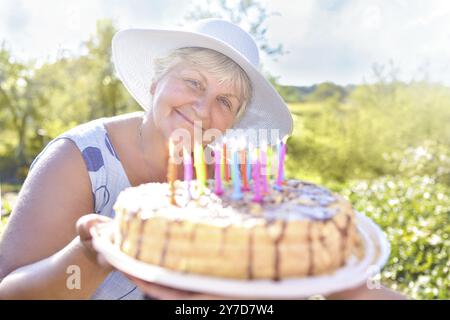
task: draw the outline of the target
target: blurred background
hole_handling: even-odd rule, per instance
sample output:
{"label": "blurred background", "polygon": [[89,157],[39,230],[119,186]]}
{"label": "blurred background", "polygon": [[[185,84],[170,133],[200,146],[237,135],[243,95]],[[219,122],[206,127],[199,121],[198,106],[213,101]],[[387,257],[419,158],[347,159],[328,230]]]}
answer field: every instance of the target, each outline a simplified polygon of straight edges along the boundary
{"label": "blurred background", "polygon": [[66,130],[92,119],[140,110],[115,74],[111,61],[111,38],[117,30],[132,27],[166,27],[185,24],[206,17],[228,18],[253,34],[262,52],[262,69],[288,103],[295,120],[295,132],[288,142],[288,175],[322,184],[348,197],[356,208],[375,220],[383,229],[391,242],[392,252],[389,262],[376,279],[416,299],[450,299],[450,59],[450,5],[449,1],[393,0],[368,1],[346,0],[263,1],[241,0],[184,1],[98,0],[60,1],[52,0],[0,0],[0,177],[2,202],[0,233],[6,224],[31,162],[49,141]]}

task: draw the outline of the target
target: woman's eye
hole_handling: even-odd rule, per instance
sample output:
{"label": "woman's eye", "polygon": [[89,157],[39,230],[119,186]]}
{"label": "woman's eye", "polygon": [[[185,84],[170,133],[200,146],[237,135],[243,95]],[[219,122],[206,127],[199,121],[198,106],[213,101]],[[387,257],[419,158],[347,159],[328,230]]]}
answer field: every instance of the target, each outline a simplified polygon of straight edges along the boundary
{"label": "woman's eye", "polygon": [[186,79],[186,80],[189,84],[191,86],[195,88],[201,88],[201,85],[199,81],[191,79]]}
{"label": "woman's eye", "polygon": [[229,109],[231,110],[232,106],[228,99],[220,99],[223,104]]}

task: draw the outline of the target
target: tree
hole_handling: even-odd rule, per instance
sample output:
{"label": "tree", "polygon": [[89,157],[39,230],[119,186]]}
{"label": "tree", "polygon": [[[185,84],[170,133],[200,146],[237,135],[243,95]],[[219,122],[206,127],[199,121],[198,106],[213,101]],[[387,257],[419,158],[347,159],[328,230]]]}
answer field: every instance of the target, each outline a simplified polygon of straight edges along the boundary
{"label": "tree", "polygon": [[1,114],[6,128],[12,129],[17,139],[17,145],[15,152],[16,167],[21,168],[28,164],[26,151],[27,137],[28,130],[33,120],[40,117],[39,106],[45,103],[33,79],[34,67],[31,63],[27,64],[22,62],[15,61],[4,44],[3,44],[0,50],[0,100]]}
{"label": "tree", "polygon": [[129,99],[129,95],[124,91],[120,80],[116,77],[112,61],[111,43],[113,35],[117,32],[111,20],[97,20],[97,29],[95,34],[84,44],[88,51],[86,64],[88,73],[92,74],[91,85],[89,88],[89,94],[90,98],[89,102],[90,112],[90,118],[93,118],[116,115],[123,112],[133,110],[138,110],[139,108],[136,103]]}
{"label": "tree", "polygon": [[208,18],[222,18],[227,19],[241,27],[252,35],[262,51],[274,59],[287,53],[284,49],[282,44],[271,45],[267,38],[267,32],[268,28],[266,23],[269,18],[280,14],[273,12],[269,13],[261,2],[252,0],[239,0],[234,2],[223,0],[209,0],[204,3],[195,5],[193,9],[185,17],[186,20],[191,21]]}
{"label": "tree", "polygon": [[97,118],[111,116],[126,112],[140,110],[139,106],[125,90],[120,81],[115,75],[111,59],[111,40],[116,30],[111,21],[107,20],[100,20],[97,24],[97,30],[84,45],[87,53],[81,55],[69,53],[60,56],[54,61],[49,61],[42,64],[37,68],[33,62],[16,62],[4,45],[0,51],[0,132],[4,138],[8,135],[15,137],[9,141],[1,140],[0,147],[2,176],[10,176],[14,175],[13,171],[21,171],[19,180],[26,176],[26,168],[49,140],[78,124]]}

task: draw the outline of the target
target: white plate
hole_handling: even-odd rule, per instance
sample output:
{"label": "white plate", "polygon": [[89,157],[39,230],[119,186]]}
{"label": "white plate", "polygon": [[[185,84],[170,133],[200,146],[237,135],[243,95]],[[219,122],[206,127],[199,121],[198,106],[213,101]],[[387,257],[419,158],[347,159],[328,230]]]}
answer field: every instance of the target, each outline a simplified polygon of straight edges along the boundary
{"label": "white plate", "polygon": [[326,295],[335,292],[355,287],[365,282],[383,267],[389,258],[390,246],[385,235],[378,226],[369,218],[357,211],[356,216],[356,223],[365,247],[363,259],[359,260],[351,256],[346,265],[330,274],[298,278],[289,278],[281,281],[263,280],[241,280],[206,276],[173,271],[137,260],[121,252],[119,248],[112,243],[112,237],[114,230],[114,223],[103,224],[91,229],[94,247],[103,254],[107,261],[117,269],[140,279],[179,289],[201,292],[225,296],[248,298],[267,298],[278,299],[303,298],[318,294]]}

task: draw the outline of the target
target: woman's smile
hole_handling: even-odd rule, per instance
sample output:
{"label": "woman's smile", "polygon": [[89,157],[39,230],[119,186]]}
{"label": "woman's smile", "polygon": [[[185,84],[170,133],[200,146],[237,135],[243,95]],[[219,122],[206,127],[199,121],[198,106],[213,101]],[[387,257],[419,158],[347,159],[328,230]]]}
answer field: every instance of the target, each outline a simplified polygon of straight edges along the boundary
{"label": "woman's smile", "polygon": [[176,108],[175,111],[177,113],[185,120],[189,123],[193,125],[194,125],[194,122],[188,117],[178,110]]}
{"label": "woman's smile", "polygon": [[195,127],[196,126],[200,129],[204,130],[203,129],[202,125],[198,126],[197,121],[196,122],[196,123],[187,116],[177,109],[175,107],[174,111],[184,120],[191,125]]}

